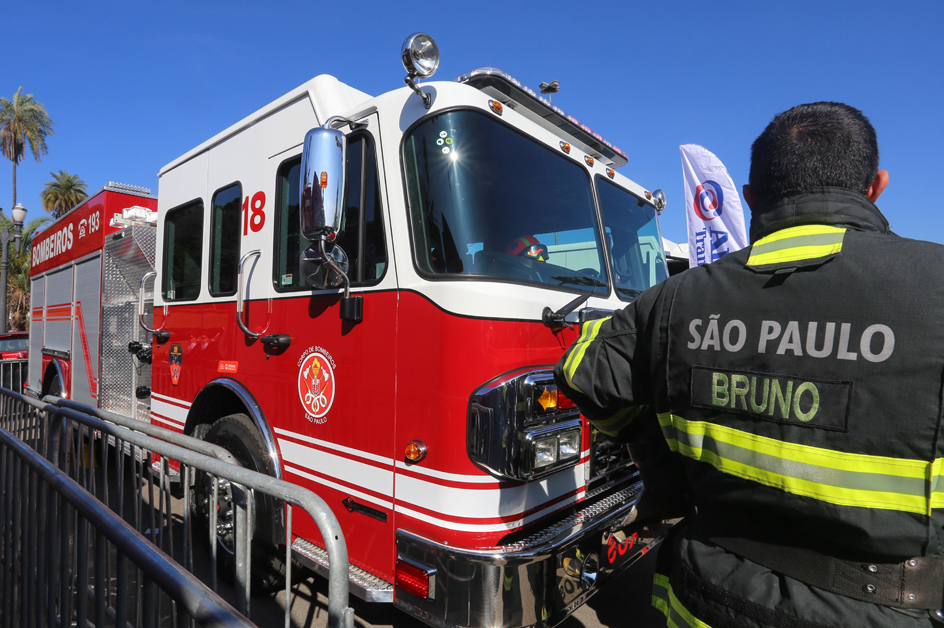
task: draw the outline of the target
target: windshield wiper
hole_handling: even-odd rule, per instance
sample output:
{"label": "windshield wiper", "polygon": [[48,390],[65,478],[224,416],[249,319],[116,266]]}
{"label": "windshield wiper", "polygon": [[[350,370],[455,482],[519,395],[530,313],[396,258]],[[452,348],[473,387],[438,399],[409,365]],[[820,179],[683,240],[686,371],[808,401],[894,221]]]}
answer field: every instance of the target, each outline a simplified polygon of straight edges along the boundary
{"label": "windshield wiper", "polygon": [[616,287],[617,292],[626,296],[634,297],[638,297],[643,291],[633,289]]}
{"label": "windshield wiper", "polygon": [[598,287],[605,287],[607,284],[590,277],[579,275],[575,275],[573,276],[552,276],[551,278],[562,283],[573,283],[583,285]]}

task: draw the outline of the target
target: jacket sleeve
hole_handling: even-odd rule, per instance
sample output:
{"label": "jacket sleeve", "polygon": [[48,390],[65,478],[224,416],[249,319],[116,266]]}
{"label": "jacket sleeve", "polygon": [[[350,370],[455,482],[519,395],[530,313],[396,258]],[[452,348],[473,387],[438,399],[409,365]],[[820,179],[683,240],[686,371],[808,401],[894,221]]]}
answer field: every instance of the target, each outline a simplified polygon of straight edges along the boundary
{"label": "jacket sleeve", "polygon": [[611,317],[586,322],[581,327],[578,339],[565,354],[555,368],[555,378],[562,391],[577,404],[581,411],[596,428],[612,437],[617,437],[641,414],[649,412],[648,408],[652,402],[646,360],[641,358],[647,344],[646,331],[637,329],[638,321],[645,320],[638,310],[645,305],[638,300]]}
{"label": "jacket sleeve", "polygon": [[636,301],[607,319],[589,321],[581,326],[579,338],[555,367],[555,379],[562,391],[574,401],[593,426],[614,440],[628,445],[633,459],[641,473],[647,492],[637,505],[643,518],[666,518],[685,515],[690,507],[691,489],[680,460],[670,450],[662,434],[656,415],[657,407],[661,405],[655,397],[659,382],[653,381],[653,373],[660,369],[661,319],[663,313],[659,297],[664,283],[644,292]]}

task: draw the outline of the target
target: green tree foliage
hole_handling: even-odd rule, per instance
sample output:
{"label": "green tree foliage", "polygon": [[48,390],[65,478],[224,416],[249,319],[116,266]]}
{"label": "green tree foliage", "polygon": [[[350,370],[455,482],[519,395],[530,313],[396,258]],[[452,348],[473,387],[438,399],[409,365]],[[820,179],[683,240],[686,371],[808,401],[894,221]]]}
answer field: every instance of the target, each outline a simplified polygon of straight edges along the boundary
{"label": "green tree foliage", "polygon": [[50,173],[54,180],[45,182],[45,187],[41,193],[42,203],[45,210],[53,215],[53,219],[58,219],[87,198],[87,187],[85,182],[80,179],[78,175],[70,175],[66,170],[60,170],[58,174]]}
{"label": "green tree foliage", "polygon": [[53,123],[42,103],[35,100],[32,94],[24,94],[21,86],[11,100],[0,97],[0,152],[13,163],[13,200],[10,208],[16,206],[16,172],[17,164],[25,160],[27,144],[36,161],[40,161],[41,155],[47,154],[46,137],[53,134]]}
{"label": "green tree foliage", "polygon": [[[27,222],[23,229],[21,251],[17,255],[14,243],[11,241],[8,251],[7,296],[8,319],[11,323],[12,331],[26,331],[29,325],[30,297],[31,240],[36,231],[43,225],[51,221],[50,217],[40,217]],[[0,231],[14,232],[13,222],[0,213]]]}

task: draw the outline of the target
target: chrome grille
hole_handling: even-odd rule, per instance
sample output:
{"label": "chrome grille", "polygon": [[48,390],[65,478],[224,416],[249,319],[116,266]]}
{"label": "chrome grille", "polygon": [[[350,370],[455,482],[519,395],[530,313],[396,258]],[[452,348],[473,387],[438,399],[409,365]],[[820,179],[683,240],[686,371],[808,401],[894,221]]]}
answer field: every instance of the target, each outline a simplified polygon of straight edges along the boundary
{"label": "chrome grille", "polygon": [[598,430],[591,428],[590,478],[587,484],[587,489],[592,490],[609,484],[614,481],[622,478],[635,470],[627,445],[615,442]]}

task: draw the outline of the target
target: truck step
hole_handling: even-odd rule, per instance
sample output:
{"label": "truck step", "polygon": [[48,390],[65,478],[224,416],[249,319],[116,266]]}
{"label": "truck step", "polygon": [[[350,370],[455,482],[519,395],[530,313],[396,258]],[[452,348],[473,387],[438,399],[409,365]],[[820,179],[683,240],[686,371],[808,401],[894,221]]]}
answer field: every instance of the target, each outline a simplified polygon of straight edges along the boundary
{"label": "truck step", "polygon": [[[394,591],[393,585],[351,564],[349,570],[350,593],[368,602],[383,602],[392,603]],[[294,558],[323,577],[328,578],[329,561],[327,551],[303,539],[297,538],[292,545]]]}

